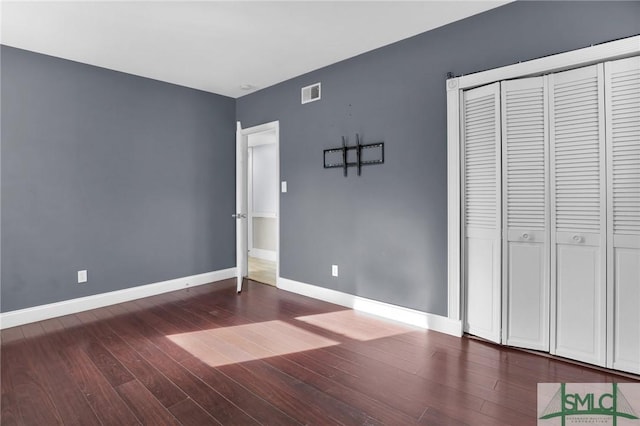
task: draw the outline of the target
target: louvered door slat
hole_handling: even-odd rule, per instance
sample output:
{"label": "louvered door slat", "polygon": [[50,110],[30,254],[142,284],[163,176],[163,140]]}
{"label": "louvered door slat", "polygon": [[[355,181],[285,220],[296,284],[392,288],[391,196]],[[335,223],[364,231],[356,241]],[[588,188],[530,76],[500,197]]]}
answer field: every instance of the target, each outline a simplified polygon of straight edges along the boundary
{"label": "louvered door slat", "polygon": [[[600,150],[600,136],[598,128],[598,91],[596,75],[587,78],[583,78],[577,81],[569,81],[556,84],[554,88],[554,134],[555,172],[562,171],[570,165],[591,167],[591,173],[585,173],[582,180],[564,179],[559,175],[556,176],[555,195],[556,203],[571,205],[574,198],[573,194],[589,194],[599,195],[601,191],[600,184],[601,177]],[[591,222],[573,222],[573,215],[561,215],[556,212],[556,231],[575,230],[577,225],[585,225],[591,230],[600,228],[600,217],[596,216]],[[601,207],[600,202],[600,197],[593,197],[588,205],[581,204],[581,209],[599,212]],[[590,113],[577,116],[570,113],[572,104],[577,110],[582,105],[589,106]],[[562,120],[565,115],[577,118],[573,120]],[[575,103],[578,98],[583,103]],[[569,107],[569,112],[564,111]]]}
{"label": "louvered door slat", "polygon": [[[489,93],[483,97],[466,99],[464,123],[465,127],[465,193],[466,197],[465,208],[465,226],[477,227],[487,229],[496,229],[496,215],[488,215],[480,212],[496,211],[498,207],[498,201],[496,185],[497,181],[496,157],[498,147],[495,138],[495,125],[497,110],[493,101],[493,95]],[[474,196],[480,188],[485,188],[487,196],[486,201],[480,204]]]}
{"label": "louvered door slat", "polygon": [[607,126],[608,224],[608,280],[611,286],[612,312],[609,319],[612,324],[612,343],[613,353],[611,367],[622,370],[640,374],[640,290],[640,58],[636,57],[605,64]]}
{"label": "louvered door slat", "polygon": [[502,110],[503,226],[503,298],[504,302],[503,313],[504,332],[503,337],[508,345],[539,350],[549,350],[548,326],[549,286],[548,274],[549,240],[547,164],[547,112],[544,77],[537,77],[512,81],[502,82],[501,89]]}
{"label": "louvered door slat", "polygon": [[551,179],[551,284],[553,299],[551,316],[553,320],[551,343],[551,353],[599,365],[605,365],[606,338],[605,329],[606,312],[605,223],[604,126],[602,66],[600,65],[549,75]]}
{"label": "louvered door slat", "polygon": [[464,92],[462,107],[463,151],[463,214],[465,250],[464,255],[464,274],[466,306],[466,312],[464,328],[466,332],[500,343],[500,229],[501,225],[500,202],[501,193],[500,180],[500,121],[499,84],[494,84]]}

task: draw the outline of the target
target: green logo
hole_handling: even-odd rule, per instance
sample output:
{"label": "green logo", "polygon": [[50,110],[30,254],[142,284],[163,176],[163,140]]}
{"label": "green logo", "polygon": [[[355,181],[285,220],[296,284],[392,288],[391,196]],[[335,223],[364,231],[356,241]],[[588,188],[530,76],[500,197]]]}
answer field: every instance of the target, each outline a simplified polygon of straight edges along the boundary
{"label": "green logo", "polygon": [[559,388],[549,403],[543,411],[539,419],[543,420],[560,417],[562,422],[562,426],[564,426],[567,417],[572,416],[608,416],[612,418],[613,425],[616,426],[618,417],[635,420],[639,419],[628,400],[619,389],[617,383],[612,383],[612,388],[611,392],[569,393],[567,392],[565,383],[561,383]]}

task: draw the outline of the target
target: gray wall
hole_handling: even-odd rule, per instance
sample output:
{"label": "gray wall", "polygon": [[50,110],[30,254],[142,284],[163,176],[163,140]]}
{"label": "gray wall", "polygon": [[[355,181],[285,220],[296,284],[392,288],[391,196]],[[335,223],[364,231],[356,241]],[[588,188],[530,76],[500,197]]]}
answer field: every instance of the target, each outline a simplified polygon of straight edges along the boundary
{"label": "gray wall", "polygon": [[[640,33],[640,2],[517,2],[330,66],[241,98],[237,102],[237,117],[245,127],[280,119],[281,177],[288,182],[288,193],[281,195],[281,275],[286,278],[442,315],[447,313],[446,113],[445,73],[466,74],[578,48]],[[348,135],[352,144],[356,133],[362,135],[365,143],[384,141],[386,153],[385,165],[365,167],[360,178],[351,169],[349,178],[343,178],[340,170],[322,169],[322,149],[339,146],[341,135]],[[300,105],[300,87],[322,81],[322,101]],[[340,265],[340,278],[331,278],[331,263]]]}
{"label": "gray wall", "polygon": [[[227,268],[235,266],[235,223],[230,217],[235,207],[235,101],[230,98],[2,46],[1,51],[1,197],[2,262],[1,311],[7,311]],[[77,285],[76,270],[88,269],[89,283]]]}

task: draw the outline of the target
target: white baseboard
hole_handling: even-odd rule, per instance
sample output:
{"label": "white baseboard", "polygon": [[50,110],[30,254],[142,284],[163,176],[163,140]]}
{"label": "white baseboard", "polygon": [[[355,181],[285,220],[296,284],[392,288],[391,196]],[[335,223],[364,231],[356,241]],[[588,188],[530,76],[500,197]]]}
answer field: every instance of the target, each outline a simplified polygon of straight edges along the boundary
{"label": "white baseboard", "polygon": [[3,329],[93,309],[182,289],[236,277],[236,267],[226,269],[185,277],[140,286],[84,297],[2,313],[0,313],[0,329]]}
{"label": "white baseboard", "polygon": [[272,261],[276,262],[276,251],[260,249],[256,248],[251,248],[249,254],[249,256],[265,260]]}
{"label": "white baseboard", "polygon": [[277,282],[277,288],[284,290],[343,306],[385,318],[426,329],[444,333],[458,337],[462,337],[462,321],[452,319],[438,315],[423,312],[399,306],[373,300],[337,291],[278,277]]}

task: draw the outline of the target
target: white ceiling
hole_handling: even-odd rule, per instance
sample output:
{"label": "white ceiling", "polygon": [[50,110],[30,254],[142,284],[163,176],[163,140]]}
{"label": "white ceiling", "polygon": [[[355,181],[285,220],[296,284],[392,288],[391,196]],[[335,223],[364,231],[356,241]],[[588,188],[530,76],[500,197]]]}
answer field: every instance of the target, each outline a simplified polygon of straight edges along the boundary
{"label": "white ceiling", "polygon": [[[202,2],[180,1],[88,1],[60,2],[6,1],[1,2],[1,24],[0,40],[2,44],[216,93],[236,98],[251,92],[342,60],[501,5],[508,1],[208,1]],[[242,89],[242,85],[251,85],[250,90]]]}

